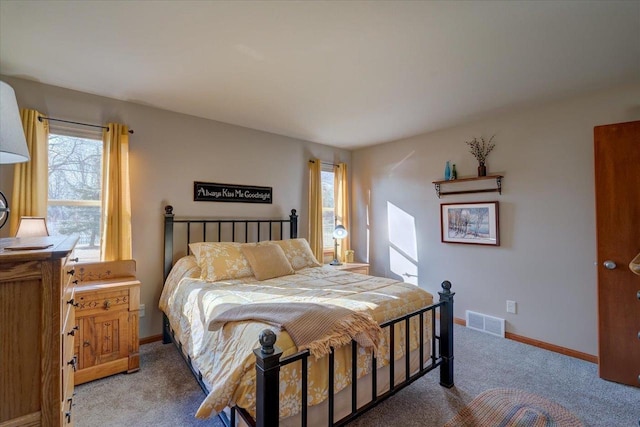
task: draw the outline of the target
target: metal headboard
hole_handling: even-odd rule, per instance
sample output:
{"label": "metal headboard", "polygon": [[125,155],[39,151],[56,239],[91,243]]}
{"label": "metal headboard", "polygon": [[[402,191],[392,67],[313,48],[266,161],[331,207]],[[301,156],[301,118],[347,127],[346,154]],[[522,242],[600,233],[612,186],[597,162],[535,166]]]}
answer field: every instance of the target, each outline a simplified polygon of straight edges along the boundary
{"label": "metal headboard", "polygon": [[188,243],[210,241],[217,242],[223,241],[240,242],[257,242],[263,240],[283,239],[285,235],[284,231],[288,227],[289,231],[288,238],[297,238],[298,232],[298,216],[295,209],[292,209],[288,219],[231,219],[209,218],[196,219],[188,218],[175,218],[172,206],[168,205],[165,207],[164,222],[164,270],[163,281],[166,281],[174,261],[174,243],[177,243],[174,234],[174,224],[186,224],[186,229],[184,233],[185,239],[185,255],[189,253]]}

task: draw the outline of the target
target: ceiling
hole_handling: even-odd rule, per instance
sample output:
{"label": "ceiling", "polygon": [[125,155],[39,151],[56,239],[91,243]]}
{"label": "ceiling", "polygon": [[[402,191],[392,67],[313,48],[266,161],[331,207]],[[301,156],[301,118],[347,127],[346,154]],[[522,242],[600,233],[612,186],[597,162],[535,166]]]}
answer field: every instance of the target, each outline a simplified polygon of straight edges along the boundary
{"label": "ceiling", "polygon": [[72,89],[330,145],[352,149],[434,131],[493,113],[640,79],[640,1],[294,1],[122,1],[56,2],[0,0],[0,73]]}

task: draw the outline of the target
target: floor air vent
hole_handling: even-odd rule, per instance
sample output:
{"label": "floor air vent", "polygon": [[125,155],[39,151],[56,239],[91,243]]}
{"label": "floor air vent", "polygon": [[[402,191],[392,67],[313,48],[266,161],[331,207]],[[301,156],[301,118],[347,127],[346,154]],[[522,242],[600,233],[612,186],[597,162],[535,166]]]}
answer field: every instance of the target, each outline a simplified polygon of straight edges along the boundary
{"label": "floor air vent", "polygon": [[505,337],[505,321],[504,319],[466,310],[466,327],[501,337]]}

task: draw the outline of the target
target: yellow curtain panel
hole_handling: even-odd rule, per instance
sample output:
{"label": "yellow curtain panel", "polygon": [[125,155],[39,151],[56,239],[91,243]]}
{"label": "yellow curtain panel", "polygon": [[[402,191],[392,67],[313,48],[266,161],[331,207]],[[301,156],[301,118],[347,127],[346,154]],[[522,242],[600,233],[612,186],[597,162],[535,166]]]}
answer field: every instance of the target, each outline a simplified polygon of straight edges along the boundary
{"label": "yellow curtain panel", "polygon": [[321,263],[323,262],[323,241],[322,208],[321,161],[317,159],[308,162],[309,168],[309,245],[317,260]]}
{"label": "yellow curtain panel", "polygon": [[30,216],[47,217],[48,181],[48,125],[45,120],[41,122],[37,118],[41,115],[37,110],[20,109],[21,117],[31,161],[14,165],[14,171],[13,190],[11,200],[11,214],[9,218],[10,234],[15,236],[21,216]]}
{"label": "yellow curtain panel", "polygon": [[340,163],[334,166],[334,173],[335,211],[337,223],[343,225],[349,233],[346,238],[340,240],[338,250],[338,259],[344,262],[346,261],[345,252],[346,250],[350,249],[350,235],[351,231],[350,226],[349,192],[347,166],[345,163]]}
{"label": "yellow curtain panel", "polygon": [[132,259],[130,181],[129,183],[129,151],[128,126],[109,122],[108,129],[103,131],[103,174],[102,197],[102,212],[103,218],[102,225],[101,256],[103,261]]}

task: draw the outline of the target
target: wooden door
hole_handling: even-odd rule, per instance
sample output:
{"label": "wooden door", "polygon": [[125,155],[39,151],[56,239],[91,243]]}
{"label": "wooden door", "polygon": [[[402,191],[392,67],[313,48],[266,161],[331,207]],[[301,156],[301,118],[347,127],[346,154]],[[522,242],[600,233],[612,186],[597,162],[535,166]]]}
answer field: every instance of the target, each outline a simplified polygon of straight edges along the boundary
{"label": "wooden door", "polygon": [[640,387],[640,278],[630,270],[629,263],[640,251],[640,121],[594,127],[596,207],[598,271],[599,372],[600,378]]}

